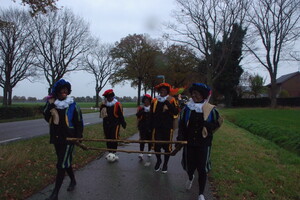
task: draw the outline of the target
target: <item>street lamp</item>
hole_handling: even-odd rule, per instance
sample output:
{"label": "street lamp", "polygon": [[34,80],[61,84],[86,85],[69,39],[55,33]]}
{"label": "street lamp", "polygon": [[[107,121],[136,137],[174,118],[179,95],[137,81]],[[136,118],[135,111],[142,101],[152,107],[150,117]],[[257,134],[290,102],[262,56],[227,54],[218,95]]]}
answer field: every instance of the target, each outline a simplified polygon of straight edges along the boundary
{"label": "street lamp", "polygon": [[163,83],[165,83],[165,76],[163,75],[157,75],[156,78],[158,78],[163,79]]}

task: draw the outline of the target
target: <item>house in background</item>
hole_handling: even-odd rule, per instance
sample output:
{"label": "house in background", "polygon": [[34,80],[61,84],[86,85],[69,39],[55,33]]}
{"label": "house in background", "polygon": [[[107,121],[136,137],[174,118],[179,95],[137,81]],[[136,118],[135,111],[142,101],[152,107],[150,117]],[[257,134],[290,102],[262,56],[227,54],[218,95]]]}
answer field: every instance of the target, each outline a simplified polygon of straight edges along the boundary
{"label": "house in background", "polygon": [[[300,72],[298,71],[296,72],[284,75],[276,79],[277,89],[278,89],[277,96],[280,97],[284,97],[282,96],[289,97],[300,97]],[[271,84],[269,84],[266,86],[270,88]],[[286,95],[283,95],[284,94]]]}

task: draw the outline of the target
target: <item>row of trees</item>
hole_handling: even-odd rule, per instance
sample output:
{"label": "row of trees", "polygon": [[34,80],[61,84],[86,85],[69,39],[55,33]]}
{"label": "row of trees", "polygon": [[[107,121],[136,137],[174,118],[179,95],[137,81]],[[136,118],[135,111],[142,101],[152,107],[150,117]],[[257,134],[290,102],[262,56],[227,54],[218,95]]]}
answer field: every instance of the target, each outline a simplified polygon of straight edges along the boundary
{"label": "row of trees", "polygon": [[[258,63],[269,72],[271,83],[271,103],[272,107],[276,107],[276,81],[279,64],[292,50],[290,49],[299,38],[300,34],[299,16],[300,0],[176,0],[179,6],[177,11],[174,12],[175,23],[167,25],[172,32],[166,33],[166,37],[173,41],[182,43],[194,48],[197,53],[197,57],[204,57],[205,74],[208,84],[214,87],[221,87],[216,85],[218,81],[225,81],[221,74],[227,70],[228,65],[234,64],[236,66],[231,69],[229,73],[234,73],[238,76],[241,72],[240,67],[237,67],[242,57],[232,62],[230,58],[239,56],[237,48],[240,48],[238,41],[232,42],[234,38],[230,37],[233,35],[238,38],[247,30],[246,39],[243,40],[243,50],[252,54]],[[225,93],[231,92],[228,84],[228,89]],[[233,78],[231,83],[235,82]]]}
{"label": "row of trees", "polygon": [[[24,96],[13,96],[12,101],[15,102],[23,102],[21,103],[28,102],[34,103],[37,102],[45,102],[45,99],[38,99],[35,97],[27,97],[27,98]],[[78,102],[95,102],[97,97],[95,96],[91,97],[89,96],[83,97],[84,96],[80,97],[74,97],[75,101]],[[118,100],[122,102],[135,102],[137,101],[137,97],[124,96],[122,97],[117,97]],[[3,99],[3,96],[0,96],[0,101],[4,100]],[[104,99],[100,98],[100,100],[98,97],[98,100],[102,101]]]}
{"label": "row of trees", "polygon": [[[270,74],[272,106],[276,106],[276,79],[279,62],[282,58],[282,53],[295,41],[299,38],[299,10],[300,2],[296,0],[193,0],[176,0],[178,6],[173,15],[176,22],[167,24],[168,31],[164,35],[164,39],[155,40],[146,35],[136,34],[126,36],[114,45],[108,44],[100,44],[97,39],[92,37],[89,31],[89,25],[69,10],[59,10],[32,18],[26,12],[18,10],[11,10],[1,11],[0,19],[11,22],[12,26],[1,28],[0,36],[0,85],[4,91],[4,105],[11,105],[12,88],[20,81],[33,76],[38,77],[44,76],[49,85],[49,92],[53,84],[67,73],[77,70],[85,70],[95,76],[95,98],[109,81],[113,84],[122,84],[126,80],[131,81],[133,87],[138,87],[138,105],[140,101],[141,91],[150,91],[153,95],[153,86],[158,83],[157,75],[163,75],[168,82],[175,87],[187,86],[193,82],[205,82],[213,88],[213,100],[218,100],[219,96],[224,96],[226,104],[230,105],[233,98],[237,96],[237,89],[243,69],[240,63],[243,57],[243,51],[251,53]],[[172,41],[172,45],[165,45],[165,41]],[[96,98],[96,107],[99,102]]]}

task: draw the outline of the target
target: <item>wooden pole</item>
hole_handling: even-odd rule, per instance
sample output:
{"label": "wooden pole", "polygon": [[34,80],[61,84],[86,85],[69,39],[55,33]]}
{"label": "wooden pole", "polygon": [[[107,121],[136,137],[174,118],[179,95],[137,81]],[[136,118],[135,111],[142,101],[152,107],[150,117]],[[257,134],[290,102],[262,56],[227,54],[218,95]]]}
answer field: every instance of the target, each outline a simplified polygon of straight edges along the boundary
{"label": "wooden pole", "polygon": [[[93,139],[71,138],[67,138],[68,141],[74,141],[75,144],[84,150],[91,150],[108,151],[123,152],[128,153],[132,153],[151,154],[155,154],[166,155],[175,156],[177,152],[181,149],[183,145],[187,144],[187,141],[162,141],[142,140],[124,140],[104,139]],[[107,142],[105,141],[114,142],[119,142],[121,141],[125,143],[144,143],[142,142],[149,143],[158,143],[177,144],[174,150],[170,152],[148,152],[131,150],[115,149],[102,148],[92,147],[88,147],[78,141],[88,141]]]}
{"label": "wooden pole", "polygon": [[154,143],[171,144],[187,144],[187,141],[166,141],[150,140],[130,140],[114,139],[91,139],[75,138],[66,138],[67,141],[86,141],[103,142],[114,142],[131,143]]}

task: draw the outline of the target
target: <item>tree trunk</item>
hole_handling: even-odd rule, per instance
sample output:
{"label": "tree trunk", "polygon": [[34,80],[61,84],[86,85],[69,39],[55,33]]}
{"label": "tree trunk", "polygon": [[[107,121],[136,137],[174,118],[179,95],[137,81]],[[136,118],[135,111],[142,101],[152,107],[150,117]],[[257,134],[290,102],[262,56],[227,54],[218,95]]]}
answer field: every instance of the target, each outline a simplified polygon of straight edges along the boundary
{"label": "tree trunk", "polygon": [[140,104],[140,101],[141,97],[140,99],[141,94],[140,96],[141,92],[141,88],[142,80],[141,78],[138,78],[138,93],[137,106],[141,105]]}
{"label": "tree trunk", "polygon": [[276,79],[275,77],[271,75],[271,85],[270,92],[271,104],[271,108],[276,108],[277,106],[277,90]]}
{"label": "tree trunk", "polygon": [[95,89],[96,95],[95,93],[96,97],[95,95],[96,99],[95,102],[96,100],[95,104],[95,108],[98,108],[99,106],[99,94],[100,90],[99,89]]}
{"label": "tree trunk", "polygon": [[3,89],[3,104],[2,102],[3,106],[7,106],[7,94],[6,90],[7,92],[6,86],[6,84]]}
{"label": "tree trunk", "polygon": [[7,105],[11,106],[12,104],[12,89],[13,88],[9,87],[7,93],[8,94],[7,99]]}

